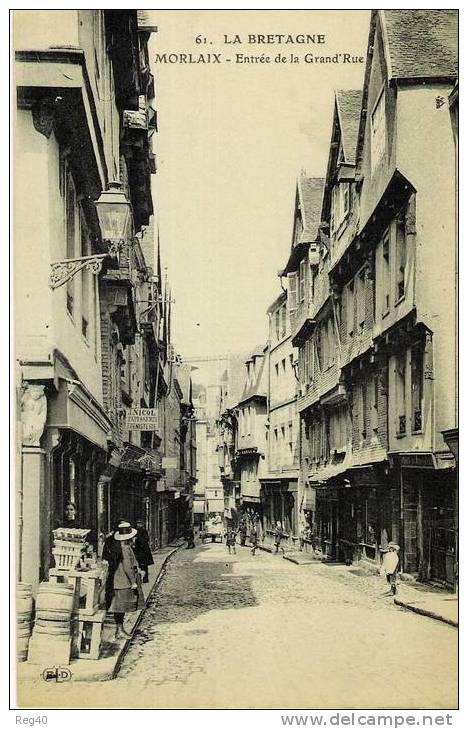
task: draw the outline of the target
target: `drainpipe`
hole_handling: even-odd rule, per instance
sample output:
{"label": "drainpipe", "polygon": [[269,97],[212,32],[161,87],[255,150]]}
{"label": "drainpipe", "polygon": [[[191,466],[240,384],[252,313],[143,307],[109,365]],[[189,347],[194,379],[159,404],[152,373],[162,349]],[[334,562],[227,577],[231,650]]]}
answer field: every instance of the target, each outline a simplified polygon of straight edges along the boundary
{"label": "drainpipe", "polygon": [[400,533],[401,561],[400,568],[404,573],[406,564],[405,556],[405,545],[404,522],[404,493],[403,474],[403,470],[400,464],[399,472],[400,480]]}

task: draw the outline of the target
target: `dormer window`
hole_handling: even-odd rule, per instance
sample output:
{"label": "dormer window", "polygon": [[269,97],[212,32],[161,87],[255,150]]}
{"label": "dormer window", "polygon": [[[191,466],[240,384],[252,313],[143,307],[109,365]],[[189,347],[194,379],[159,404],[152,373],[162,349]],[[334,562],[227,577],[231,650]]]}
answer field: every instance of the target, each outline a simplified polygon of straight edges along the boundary
{"label": "dormer window", "polygon": [[348,215],[350,208],[350,187],[348,182],[343,182],[335,185],[333,189],[332,198],[331,233],[335,234],[339,231],[343,222]]}

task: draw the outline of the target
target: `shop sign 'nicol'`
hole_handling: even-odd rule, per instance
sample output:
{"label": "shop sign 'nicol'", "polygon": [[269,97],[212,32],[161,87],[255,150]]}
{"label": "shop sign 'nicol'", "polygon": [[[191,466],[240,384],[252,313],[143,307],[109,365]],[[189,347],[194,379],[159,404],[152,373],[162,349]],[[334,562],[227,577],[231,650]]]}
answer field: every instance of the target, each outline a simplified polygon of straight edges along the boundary
{"label": "shop sign 'nicol'", "polygon": [[159,431],[159,414],[157,408],[129,408],[126,413],[126,429],[132,431]]}

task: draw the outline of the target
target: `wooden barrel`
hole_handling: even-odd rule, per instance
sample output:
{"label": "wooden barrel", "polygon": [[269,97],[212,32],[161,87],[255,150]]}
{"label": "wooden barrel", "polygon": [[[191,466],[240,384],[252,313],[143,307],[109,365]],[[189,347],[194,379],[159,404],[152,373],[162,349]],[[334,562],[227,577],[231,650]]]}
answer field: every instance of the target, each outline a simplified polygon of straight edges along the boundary
{"label": "wooden barrel", "polygon": [[17,662],[23,662],[27,660],[29,643],[30,636],[29,634],[24,636],[17,635]]}
{"label": "wooden barrel", "polygon": [[31,632],[31,624],[32,623],[24,621],[26,622],[18,623],[17,628],[17,637],[21,637],[22,638],[28,636],[30,636]]}
{"label": "wooden barrel", "polygon": [[34,629],[35,635],[40,634],[47,634],[55,637],[62,635],[69,637],[70,633],[70,621],[53,621],[36,618]]}
{"label": "wooden barrel", "polygon": [[66,583],[54,583],[42,582],[39,587],[36,602],[36,618],[55,621],[69,621],[72,611],[74,596],[74,586]]}
{"label": "wooden barrel", "polygon": [[16,602],[17,616],[18,621],[31,620],[32,609],[33,605],[32,592],[32,585],[27,583],[18,583],[17,588]]}

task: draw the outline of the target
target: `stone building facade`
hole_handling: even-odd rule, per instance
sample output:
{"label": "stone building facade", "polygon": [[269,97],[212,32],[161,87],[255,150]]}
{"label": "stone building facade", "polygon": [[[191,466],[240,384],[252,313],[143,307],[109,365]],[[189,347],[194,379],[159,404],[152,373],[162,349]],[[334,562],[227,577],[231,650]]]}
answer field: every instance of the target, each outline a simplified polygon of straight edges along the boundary
{"label": "stone building facade", "polygon": [[[167,526],[160,526],[161,503],[171,498],[165,486],[160,431],[128,428],[128,411],[158,407],[170,389],[171,368],[176,360],[170,345],[170,294],[162,284],[160,259],[156,259],[151,178],[156,169],[153,145],[156,122],[153,78],[149,70],[148,41],[153,29],[144,11],[96,10],[52,11],[38,11],[15,11],[14,27],[16,108],[15,141],[15,301],[16,308],[15,365],[17,400],[17,445],[15,463],[17,505],[18,579],[36,585],[49,571],[51,530],[63,522],[68,501],[76,506],[76,525],[89,528],[94,546],[99,550],[102,539],[120,518],[144,518],[153,544],[164,543]],[[104,240],[94,202],[117,179],[132,209],[128,227],[117,249]],[[191,409],[181,393],[177,405],[177,424]]]}
{"label": "stone building facade", "polygon": [[[452,368],[456,353],[456,260],[455,151],[449,100],[456,78],[456,11],[373,11],[363,90],[337,92],[328,165],[316,239],[309,243],[305,277],[305,303],[296,305],[296,292],[302,285],[301,261],[307,258],[293,247],[294,271],[289,265],[293,343],[299,350],[298,410],[301,416],[301,469],[314,542],[330,559],[363,560],[379,565],[381,551],[391,539],[401,544],[401,569],[424,579],[432,579],[454,587],[457,573],[457,473],[455,460],[442,435],[456,426],[456,392]],[[435,59],[427,55],[424,37],[444,31],[446,50]]]}

